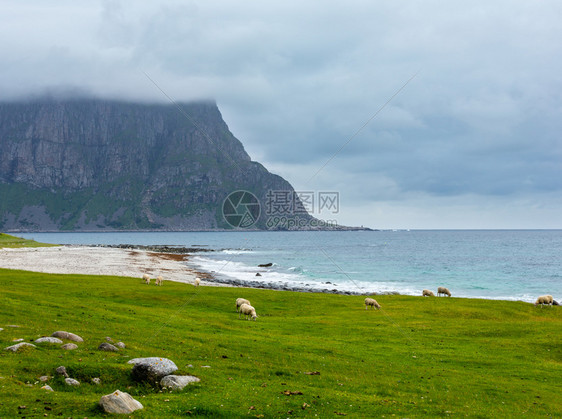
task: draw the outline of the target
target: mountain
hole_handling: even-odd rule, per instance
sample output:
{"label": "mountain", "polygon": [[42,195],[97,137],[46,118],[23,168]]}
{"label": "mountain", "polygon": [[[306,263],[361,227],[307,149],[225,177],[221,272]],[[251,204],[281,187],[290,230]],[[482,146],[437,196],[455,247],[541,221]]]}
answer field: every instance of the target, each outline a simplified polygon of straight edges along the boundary
{"label": "mountain", "polygon": [[[294,193],[292,186],[281,177],[270,173],[260,164],[251,160],[240,141],[230,132],[214,102],[181,103],[177,105],[147,104],[91,99],[59,100],[44,99],[24,102],[0,103],[0,229],[36,231],[47,230],[174,230],[178,231],[224,229],[238,227],[287,229],[287,225],[271,225],[266,209],[271,207],[271,191],[286,191],[288,196]],[[301,214],[287,213],[289,218],[299,217],[305,229],[313,219],[296,199]]]}

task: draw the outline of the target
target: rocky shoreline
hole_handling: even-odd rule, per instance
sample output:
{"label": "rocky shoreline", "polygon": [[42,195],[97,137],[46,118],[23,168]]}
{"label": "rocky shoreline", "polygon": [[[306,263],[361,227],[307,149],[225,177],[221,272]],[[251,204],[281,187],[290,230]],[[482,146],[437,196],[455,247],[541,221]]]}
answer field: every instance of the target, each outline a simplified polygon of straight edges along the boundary
{"label": "rocky shoreline", "polygon": [[[369,293],[356,291],[352,291],[324,288],[315,288],[299,286],[293,286],[286,283],[255,281],[216,277],[213,272],[197,271],[200,276],[210,283],[214,283],[236,287],[240,287],[264,289],[283,291],[336,294],[345,295],[399,295],[397,291],[391,292]],[[88,247],[103,247],[133,250],[141,250],[158,253],[168,253],[185,255],[187,257],[194,253],[203,252],[214,252],[218,250],[207,249],[200,247],[187,247],[164,245],[136,245],[128,244],[110,245],[101,244]]]}

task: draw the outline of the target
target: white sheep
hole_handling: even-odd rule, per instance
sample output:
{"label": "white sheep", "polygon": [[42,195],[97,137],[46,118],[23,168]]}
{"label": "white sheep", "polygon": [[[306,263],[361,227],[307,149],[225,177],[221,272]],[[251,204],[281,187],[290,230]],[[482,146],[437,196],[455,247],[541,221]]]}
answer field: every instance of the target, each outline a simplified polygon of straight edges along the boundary
{"label": "white sheep", "polygon": [[429,290],[425,289],[422,292],[422,296],[429,296],[433,297],[435,296],[433,292]]}
{"label": "white sheep", "polygon": [[541,307],[546,304],[548,305],[552,305],[553,303],[553,297],[550,295],[545,295],[538,297],[538,298],[535,303],[535,306],[539,304],[541,304]]}
{"label": "white sheep", "polygon": [[156,278],[155,283],[155,285],[161,286],[163,284],[163,280],[164,280],[162,276],[160,275]]}
{"label": "white sheep", "polygon": [[146,284],[150,284],[150,276],[148,274],[144,274],[142,278],[145,282]]}
{"label": "white sheep", "polygon": [[446,295],[449,297],[451,297],[451,293],[450,292],[447,288],[443,287],[438,287],[438,291],[437,295],[440,296],[441,294]]}
{"label": "white sheep", "polygon": [[255,309],[255,308],[248,304],[245,303],[240,306],[239,315],[239,319],[242,314],[244,314],[247,320],[248,318],[248,321],[250,316],[254,321],[257,319],[257,315]]}
{"label": "white sheep", "polygon": [[197,287],[199,286],[201,281],[200,278],[196,278],[194,282],[194,286]]}
{"label": "white sheep", "polygon": [[240,307],[242,304],[246,304],[250,306],[251,306],[251,304],[249,300],[242,298],[238,298],[236,301],[236,311],[238,312]]}
{"label": "white sheep", "polygon": [[379,303],[375,300],[371,298],[365,298],[364,302],[367,310],[370,305],[373,309],[380,309],[381,307]]}

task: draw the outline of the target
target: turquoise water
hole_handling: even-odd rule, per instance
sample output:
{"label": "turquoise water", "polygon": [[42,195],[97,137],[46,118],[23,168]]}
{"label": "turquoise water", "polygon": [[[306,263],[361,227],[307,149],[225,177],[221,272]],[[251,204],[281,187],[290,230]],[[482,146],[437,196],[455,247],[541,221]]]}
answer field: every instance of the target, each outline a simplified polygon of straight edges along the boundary
{"label": "turquoise water", "polygon": [[[208,253],[195,253],[188,262],[196,268],[212,272],[218,277],[261,282],[269,286],[285,285],[289,287],[360,292],[396,292],[420,296],[422,289],[427,288],[436,292],[438,286],[447,286],[454,296],[477,298],[534,301],[538,295],[551,294],[558,300],[562,300],[562,230],[469,231],[463,230],[417,231],[293,232],[243,232],[99,233],[32,233],[20,235],[45,242],[65,244],[148,244],[195,246],[215,250]],[[258,268],[257,264],[274,263],[271,268]]]}

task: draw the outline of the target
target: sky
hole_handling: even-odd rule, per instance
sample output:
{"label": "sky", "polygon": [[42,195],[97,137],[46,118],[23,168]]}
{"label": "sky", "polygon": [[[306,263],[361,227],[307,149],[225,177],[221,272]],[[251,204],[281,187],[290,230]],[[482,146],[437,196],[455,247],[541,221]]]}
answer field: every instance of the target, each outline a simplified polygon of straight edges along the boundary
{"label": "sky", "polygon": [[320,213],[317,205],[312,214],[341,224],[384,229],[447,229],[562,228],[562,2],[558,1],[388,1],[218,1],[77,1],[5,0],[0,1],[0,101],[55,92],[90,94],[104,98],[167,103],[214,99],[230,129],[254,160],[288,180],[297,191],[339,193],[339,212]]}

